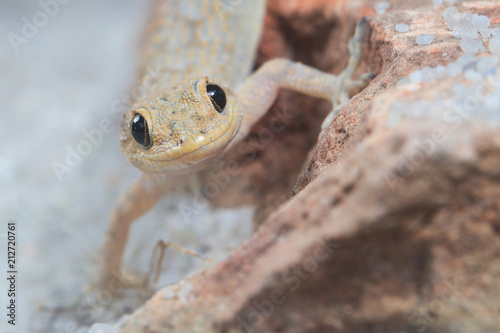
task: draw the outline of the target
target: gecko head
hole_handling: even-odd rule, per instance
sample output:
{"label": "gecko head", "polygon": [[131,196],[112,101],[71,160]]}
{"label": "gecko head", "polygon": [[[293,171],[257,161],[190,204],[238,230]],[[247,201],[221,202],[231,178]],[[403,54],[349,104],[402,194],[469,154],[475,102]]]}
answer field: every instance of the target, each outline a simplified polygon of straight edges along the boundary
{"label": "gecko head", "polygon": [[235,98],[234,94],[231,90],[211,81],[207,77],[193,81],[164,93],[153,99],[136,107],[125,115],[121,142],[122,150],[132,164],[144,172],[181,171],[200,167],[223,151],[233,139],[238,131],[241,123],[242,115],[241,107]]}

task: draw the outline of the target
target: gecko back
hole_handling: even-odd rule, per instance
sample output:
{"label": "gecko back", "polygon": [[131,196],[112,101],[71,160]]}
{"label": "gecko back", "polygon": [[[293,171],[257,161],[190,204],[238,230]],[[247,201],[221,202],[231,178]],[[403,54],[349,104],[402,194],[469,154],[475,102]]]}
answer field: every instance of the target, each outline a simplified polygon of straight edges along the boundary
{"label": "gecko back", "polygon": [[265,0],[242,1],[244,0],[162,0],[157,2],[155,9],[154,17],[147,36],[146,44],[141,55],[141,68],[139,82],[146,90],[138,102],[142,102],[186,81],[197,78],[207,77],[234,89],[248,76],[251,70],[261,32],[265,5]]}

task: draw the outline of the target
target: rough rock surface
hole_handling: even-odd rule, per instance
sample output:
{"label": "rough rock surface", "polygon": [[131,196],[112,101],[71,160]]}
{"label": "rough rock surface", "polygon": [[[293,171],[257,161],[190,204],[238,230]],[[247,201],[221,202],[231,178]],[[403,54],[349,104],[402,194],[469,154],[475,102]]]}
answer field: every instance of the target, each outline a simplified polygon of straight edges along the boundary
{"label": "rough rock surface", "polygon": [[[457,40],[443,22],[442,16],[445,6],[433,6],[431,1],[402,2],[392,1],[387,13],[370,17],[371,36],[366,42],[368,67],[379,75],[369,87],[354,97],[322,134],[294,191],[295,195],[270,214],[261,228],[226,260],[159,292],[122,325],[122,332],[497,332],[500,322],[500,118],[497,111],[500,76],[473,57],[460,63],[465,73],[421,82],[417,80],[397,83],[416,69],[454,62],[463,54]],[[282,12],[292,12],[295,7],[338,10],[337,16],[349,20],[366,10],[363,15],[376,13],[368,7],[376,2],[276,1]],[[492,1],[470,1],[458,3],[459,10],[487,14],[495,24],[499,20],[500,6]],[[267,169],[272,160],[270,156],[251,161],[256,176],[259,168]],[[434,42],[429,45],[417,45],[416,36],[423,33],[434,34]],[[262,54],[281,53],[282,43],[262,45]],[[411,27],[408,33],[397,33],[394,26],[404,22]],[[277,139],[268,146],[286,147],[284,138]],[[270,169],[270,173],[279,172],[280,164]],[[304,99],[302,106],[316,101]]]}
{"label": "rough rock surface", "polygon": [[[433,7],[411,4],[412,10],[401,8],[403,4],[395,3],[391,6],[396,8],[383,15],[373,17],[371,21],[372,32],[369,47],[369,53],[366,57],[370,70],[375,73],[379,73],[378,77],[348,105],[344,108],[332,123],[330,129],[320,136],[318,144],[313,152],[312,157],[306,166],[306,173],[302,175],[295,188],[294,193],[298,192],[320,173],[327,166],[334,162],[342,153],[345,147],[354,136],[358,128],[362,111],[366,109],[371,99],[381,91],[395,85],[400,78],[408,76],[413,70],[426,66],[435,66],[453,61],[461,54],[460,48],[457,42],[452,40],[452,32],[448,30],[441,17],[443,10],[429,10]],[[436,35],[434,43],[430,45],[420,46],[416,44],[416,36],[423,33],[431,33]],[[400,23],[411,24],[411,30],[404,34],[396,32],[395,26]]]}

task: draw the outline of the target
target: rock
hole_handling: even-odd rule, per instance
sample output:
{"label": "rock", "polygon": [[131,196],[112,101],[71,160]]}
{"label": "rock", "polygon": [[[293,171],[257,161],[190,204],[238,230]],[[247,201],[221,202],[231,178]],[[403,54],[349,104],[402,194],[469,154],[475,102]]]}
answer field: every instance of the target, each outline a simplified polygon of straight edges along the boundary
{"label": "rock", "polygon": [[[335,166],[327,168],[313,183],[274,213],[260,230],[246,243],[236,250],[228,260],[183,282],[193,284],[190,301],[184,304],[180,297],[164,299],[160,292],[123,326],[123,332],[135,332],[148,327],[150,331],[237,332],[238,326],[244,332],[275,332],[393,332],[418,330],[466,332],[476,331],[493,332],[500,323],[497,314],[500,288],[500,222],[498,218],[500,197],[500,133],[496,127],[480,122],[464,122],[458,129],[450,131],[430,149],[431,153],[418,155],[423,149],[416,140],[425,141],[434,136],[433,122],[425,119],[416,124],[411,118],[396,126],[388,126],[377,119],[367,120],[366,127],[375,131]],[[376,111],[383,114],[388,108]]]}
{"label": "rock", "polygon": [[[120,332],[432,332],[497,332],[500,322],[500,125],[498,110],[500,91],[500,70],[497,58],[470,55],[463,58],[459,43],[442,19],[443,6],[392,1],[385,15],[370,18],[371,33],[367,44],[366,65],[379,74],[372,84],[341,110],[336,119],[321,135],[291,198],[272,212],[254,235],[234,251],[228,259],[159,292],[123,324]],[[496,2],[461,2],[459,9],[493,17],[500,9]],[[434,35],[431,45],[416,45],[415,37],[422,33]],[[355,11],[360,2],[350,2],[350,8],[337,1],[334,7]],[[394,26],[400,23],[409,24],[408,33],[396,33]],[[266,172],[266,162],[261,158],[250,162]],[[323,1],[303,1],[311,6]],[[282,8],[293,8],[294,0]]]}
{"label": "rock", "polygon": [[[305,171],[297,183],[293,191],[294,194],[302,189],[326,167],[338,159],[355,135],[359,125],[360,117],[366,109],[371,99],[382,90],[392,87],[402,78],[407,77],[413,70],[426,66],[435,66],[453,61],[461,54],[459,41],[451,37],[453,33],[443,23],[442,14],[444,10],[434,10],[432,6],[427,6],[411,3],[412,11],[408,10],[409,3],[393,1],[391,8],[386,15],[373,17],[370,24],[372,31],[369,44],[365,47],[368,52],[367,58],[369,71],[379,74],[366,90],[355,96],[353,100],[341,110],[328,129],[321,134],[308,162],[306,162]],[[430,45],[416,45],[417,36],[424,33],[434,35],[434,42]],[[411,30],[406,33],[398,33],[394,31],[396,25],[403,23],[409,25]],[[488,7],[485,13],[492,13],[492,8]]]}

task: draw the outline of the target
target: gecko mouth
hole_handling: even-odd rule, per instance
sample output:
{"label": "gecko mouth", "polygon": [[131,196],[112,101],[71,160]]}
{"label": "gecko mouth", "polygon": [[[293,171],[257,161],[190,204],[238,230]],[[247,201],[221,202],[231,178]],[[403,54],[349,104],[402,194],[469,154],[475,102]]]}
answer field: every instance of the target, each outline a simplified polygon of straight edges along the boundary
{"label": "gecko mouth", "polygon": [[[212,157],[216,156],[218,152],[224,150],[234,137],[235,132],[231,133],[230,129],[234,126],[227,126],[225,130],[213,140],[209,135],[198,133],[198,136],[193,135],[184,140],[181,144],[164,151],[151,156],[143,156],[144,159],[149,161],[155,164],[160,162],[162,169],[181,169],[198,164]],[[188,149],[194,146],[197,146],[193,149]]]}

